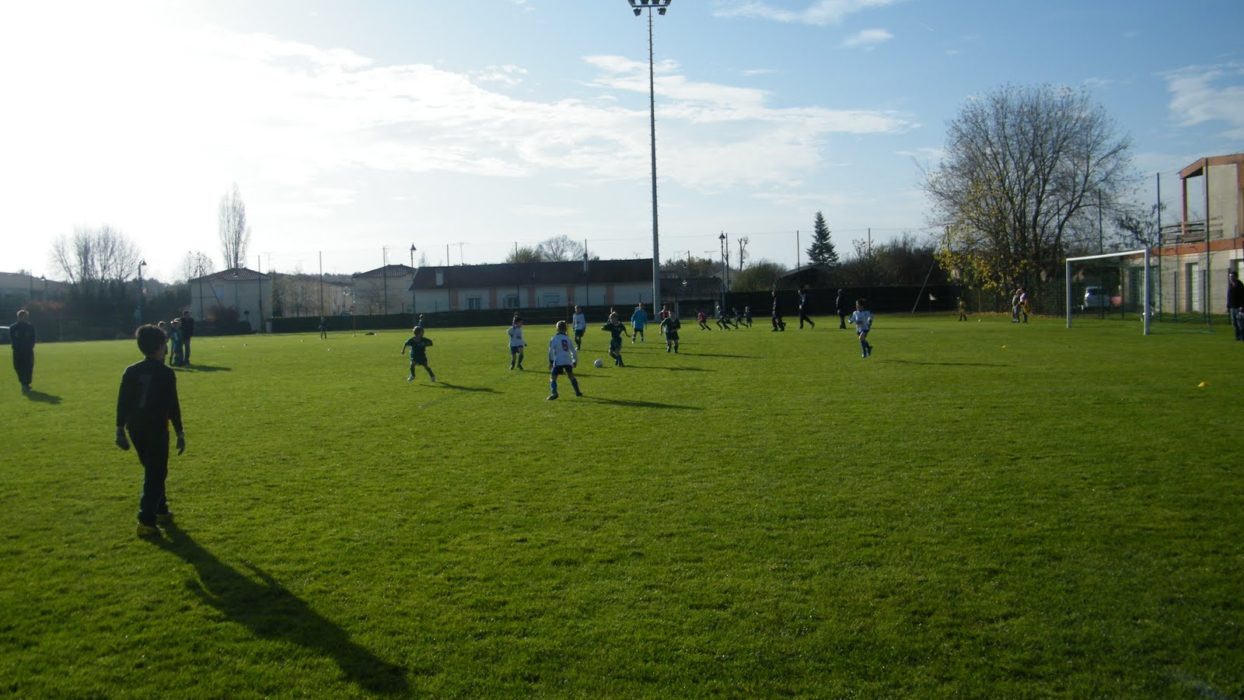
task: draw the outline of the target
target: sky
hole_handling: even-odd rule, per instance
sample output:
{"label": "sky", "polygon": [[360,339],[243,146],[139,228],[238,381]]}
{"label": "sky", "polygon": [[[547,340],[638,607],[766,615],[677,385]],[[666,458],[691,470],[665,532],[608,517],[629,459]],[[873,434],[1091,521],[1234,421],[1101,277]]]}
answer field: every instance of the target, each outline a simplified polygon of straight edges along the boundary
{"label": "sky", "polygon": [[[248,267],[289,272],[352,272],[411,261],[427,265],[502,262],[509,250],[565,234],[602,258],[652,257],[647,15],[635,18],[625,0],[92,0],[88,2],[0,0],[0,269],[63,278],[50,257],[54,242],[79,227],[112,226],[134,242],[147,264],[145,276],[172,282],[193,250],[223,266],[216,215],[220,198],[237,184],[252,228]],[[676,0],[653,23],[660,257],[720,257],[720,235],[728,236],[733,267],[745,237],[745,261],[804,262],[815,215],[823,212],[840,256],[850,256],[858,241],[932,235],[923,175],[938,164],[948,124],[969,101],[1007,84],[1084,88],[1131,141],[1138,202],[1152,203],[1158,172],[1165,202],[1175,203],[1179,169],[1204,156],[1244,151],[1244,1],[1044,0]]]}

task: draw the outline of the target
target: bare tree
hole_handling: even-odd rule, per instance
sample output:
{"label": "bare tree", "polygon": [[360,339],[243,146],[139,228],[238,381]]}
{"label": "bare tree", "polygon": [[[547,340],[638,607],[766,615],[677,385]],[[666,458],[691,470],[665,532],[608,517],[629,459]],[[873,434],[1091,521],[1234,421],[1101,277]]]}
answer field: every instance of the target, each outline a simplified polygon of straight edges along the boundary
{"label": "bare tree", "polygon": [[221,197],[218,212],[218,225],[224,263],[227,269],[235,269],[243,267],[243,262],[246,258],[247,248],[250,241],[251,230],[247,222],[245,204],[241,197],[238,186],[235,182],[231,190]]}
{"label": "bare tree", "polygon": [[946,269],[971,269],[985,286],[999,289],[1032,272],[1056,272],[1058,261],[1074,243],[1096,232],[1087,219],[1100,206],[1112,205],[1122,196],[1130,178],[1130,143],[1100,106],[1093,104],[1085,92],[1047,86],[1019,87],[1008,85],[966,104],[949,127],[945,159],[937,170],[926,174],[925,190],[933,200],[938,224],[945,227],[946,235],[939,258]]}
{"label": "bare tree", "polygon": [[752,263],[732,278],[732,290],[742,292],[767,291],[772,289],[778,277],[782,275],[785,270],[780,264],[765,260],[759,260]]}
{"label": "bare tree", "polygon": [[54,242],[52,252],[52,262],[69,282],[76,285],[91,285],[104,282],[125,281],[137,274],[140,255],[136,246],[121,232],[107,225],[95,227],[76,227],[72,236],[63,236]]}
{"label": "bare tree", "polygon": [[540,262],[543,260],[540,252],[538,248],[526,247],[520,247],[507,254],[506,263],[523,263]]}
{"label": "bare tree", "polygon": [[186,280],[190,280],[206,276],[214,272],[214,266],[209,256],[203,252],[195,251],[191,251],[186,254],[179,269],[180,279]]}
{"label": "bare tree", "polygon": [[537,249],[542,260],[549,261],[581,260],[584,256],[585,248],[581,242],[576,241],[565,235],[561,235],[547,239],[538,244]]}

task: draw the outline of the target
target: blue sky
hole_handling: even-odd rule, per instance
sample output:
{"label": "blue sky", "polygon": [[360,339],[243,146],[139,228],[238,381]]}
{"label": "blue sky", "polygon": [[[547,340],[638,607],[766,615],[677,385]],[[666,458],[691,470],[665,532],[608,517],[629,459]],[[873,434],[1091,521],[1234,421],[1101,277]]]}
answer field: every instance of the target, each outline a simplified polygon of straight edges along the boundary
{"label": "blue sky", "polygon": [[[56,275],[48,256],[53,241],[78,225],[110,224],[137,243],[154,276],[170,279],[189,250],[205,251],[221,266],[215,214],[220,195],[237,182],[254,228],[249,266],[315,272],[323,250],[326,271],[353,272],[389,262],[408,262],[412,243],[427,263],[472,263],[501,261],[508,250],[562,234],[587,242],[592,252],[606,258],[651,255],[646,19],[634,18],[624,0],[298,1],[52,2],[0,4],[0,178],[5,230],[0,269]],[[654,22],[661,257],[717,254],[719,233],[748,237],[747,257],[794,265],[798,230],[805,248],[815,212],[824,212],[841,255],[856,240],[928,231],[921,168],[937,166],[947,123],[969,99],[1007,83],[1085,87],[1132,139],[1139,200],[1152,202],[1154,173],[1163,172],[1164,201],[1175,202],[1177,170],[1200,156],[1244,151],[1244,2],[888,0],[677,0]]]}

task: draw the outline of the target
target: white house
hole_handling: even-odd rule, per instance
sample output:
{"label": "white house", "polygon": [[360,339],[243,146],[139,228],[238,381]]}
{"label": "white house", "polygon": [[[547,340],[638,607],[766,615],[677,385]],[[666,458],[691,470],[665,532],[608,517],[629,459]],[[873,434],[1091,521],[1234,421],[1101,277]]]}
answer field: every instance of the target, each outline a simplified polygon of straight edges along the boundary
{"label": "white house", "polygon": [[415,313],[431,313],[444,311],[564,307],[569,305],[631,307],[638,303],[652,304],[652,259],[634,260],[602,260],[422,267],[415,271],[413,284],[409,286],[407,303],[414,303]]}
{"label": "white house", "polygon": [[382,267],[352,275],[351,293],[353,298],[352,304],[354,313],[383,315],[412,312],[412,301],[410,287],[415,270],[408,265],[391,264]]}
{"label": "white house", "polygon": [[262,330],[271,314],[272,277],[247,268],[234,268],[190,280],[191,312],[196,318],[211,321],[218,317],[220,309],[236,309],[237,321],[248,322],[253,329]]}
{"label": "white house", "polygon": [[[1181,202],[1181,219],[1179,223],[1163,227],[1163,238],[1153,252],[1160,271],[1157,284],[1163,312],[1225,314],[1228,271],[1243,272],[1244,246],[1244,153],[1201,158],[1180,170]],[[1138,288],[1135,270],[1129,283]],[[1189,197],[1189,182],[1194,184],[1193,197]]]}

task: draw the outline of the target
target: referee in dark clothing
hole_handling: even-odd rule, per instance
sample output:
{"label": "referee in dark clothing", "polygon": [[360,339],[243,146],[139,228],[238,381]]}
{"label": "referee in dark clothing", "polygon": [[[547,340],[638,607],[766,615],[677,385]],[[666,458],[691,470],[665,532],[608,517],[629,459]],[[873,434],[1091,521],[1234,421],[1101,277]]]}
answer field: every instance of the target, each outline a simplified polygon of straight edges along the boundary
{"label": "referee in dark clothing", "polygon": [[13,365],[24,393],[29,393],[31,389],[34,363],[34,348],[36,341],[36,333],[33,325],[28,322],[29,313],[26,309],[18,310],[16,321],[10,328],[10,337]]}
{"label": "referee in dark clothing", "polygon": [[185,365],[189,365],[191,356],[191,340],[194,335],[195,327],[195,322],[191,315],[189,310],[184,310],[181,319],[181,327],[184,356],[184,361]]}
{"label": "referee in dark clothing", "polygon": [[172,515],[167,504],[165,486],[168,471],[169,431],[170,422],[176,434],[176,443],[179,455],[185,451],[185,440],[174,371],[164,364],[167,347],[165,333],[155,325],[143,325],[136,333],[138,346],[146,359],[128,367],[123,374],[118,395],[116,418],[116,443],[121,449],[128,450],[131,442],[144,469],[144,481],[138,516],[137,534],[141,537],[159,537],[161,532],[156,523],[171,521]]}

